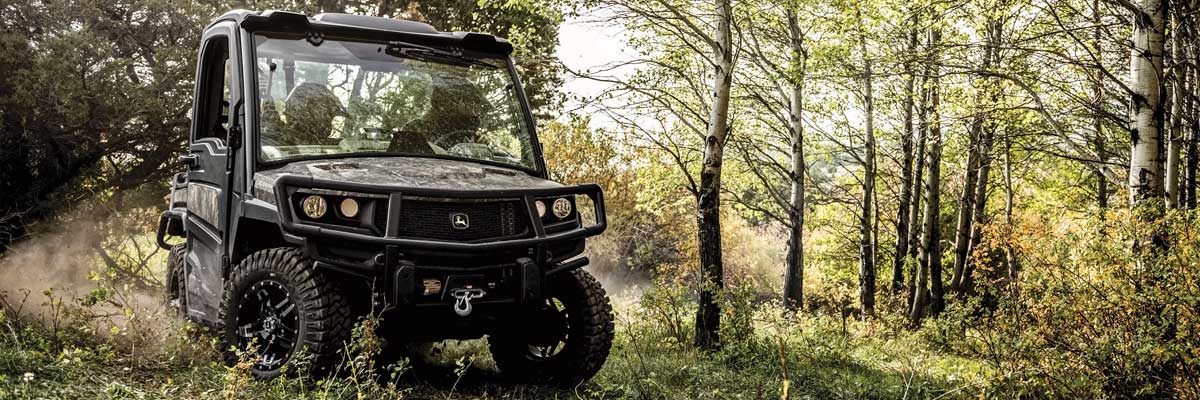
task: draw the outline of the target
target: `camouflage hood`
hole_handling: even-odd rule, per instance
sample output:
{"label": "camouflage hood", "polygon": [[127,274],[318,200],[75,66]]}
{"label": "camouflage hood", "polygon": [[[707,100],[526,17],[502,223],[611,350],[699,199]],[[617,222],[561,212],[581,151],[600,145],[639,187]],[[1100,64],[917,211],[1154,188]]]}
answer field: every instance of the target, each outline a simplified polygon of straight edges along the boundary
{"label": "camouflage hood", "polygon": [[255,178],[255,196],[275,204],[273,190],[277,178],[286,175],[309,176],[315,179],[343,182],[404,187],[461,190],[534,189],[561,187],[558,183],[530,175],[522,171],[462,161],[431,158],[407,157],[382,157],[378,158],[355,158],[293,162],[277,168],[258,172]]}

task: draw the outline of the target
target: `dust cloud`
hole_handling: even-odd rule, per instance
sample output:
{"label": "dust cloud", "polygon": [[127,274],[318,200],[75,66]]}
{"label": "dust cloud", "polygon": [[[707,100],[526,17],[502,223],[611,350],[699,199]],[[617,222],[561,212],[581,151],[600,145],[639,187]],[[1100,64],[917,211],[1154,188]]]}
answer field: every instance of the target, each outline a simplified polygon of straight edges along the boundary
{"label": "dust cloud", "polygon": [[92,277],[102,275],[102,264],[96,250],[101,246],[103,237],[100,222],[77,218],[68,221],[50,220],[42,223],[53,227],[39,230],[35,229],[7,251],[0,255],[0,307],[6,307],[8,312],[20,312],[32,320],[46,321],[48,313],[52,312],[52,302],[57,301],[72,306],[79,306],[82,299],[95,290],[103,288],[108,294],[103,301],[86,307],[97,330],[106,330],[113,327],[125,330],[129,325],[129,319],[159,320],[168,315],[161,294],[135,290],[119,281],[101,281]]}
{"label": "dust cloud", "polygon": [[96,267],[96,260],[93,248],[99,243],[98,230],[95,223],[84,221],[71,222],[69,227],[56,228],[52,231],[31,234],[0,256],[0,293],[6,293],[10,299],[23,290],[31,291],[35,297],[47,290],[87,293],[98,285],[87,277]]}
{"label": "dust cloud", "polygon": [[[597,250],[593,247],[589,247],[585,252],[585,256],[589,257],[590,263],[585,269],[598,280],[609,296],[615,308],[622,309],[640,301],[644,290],[652,282],[643,274],[631,270],[619,262],[612,261],[615,257],[606,250]],[[589,240],[589,245],[593,244],[593,240]]]}

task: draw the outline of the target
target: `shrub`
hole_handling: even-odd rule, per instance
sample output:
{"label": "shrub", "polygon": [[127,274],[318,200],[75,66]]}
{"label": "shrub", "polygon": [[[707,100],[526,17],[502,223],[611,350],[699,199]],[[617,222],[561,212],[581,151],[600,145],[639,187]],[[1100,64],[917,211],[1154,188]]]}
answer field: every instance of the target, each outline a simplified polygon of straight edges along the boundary
{"label": "shrub", "polygon": [[[1010,241],[1022,251],[1019,280],[987,279],[980,282],[980,295],[975,301],[959,302],[951,307],[944,319],[927,325],[924,330],[933,342],[985,361],[1005,373],[998,386],[1016,393],[1034,393],[1051,397],[1154,397],[1173,390],[1194,395],[1200,366],[1200,338],[1197,331],[1200,293],[1200,229],[1188,213],[1168,212],[1159,224],[1147,224],[1124,211],[1102,219],[1092,219],[1079,226],[1066,226],[1035,218],[1025,219],[1011,237],[999,239]],[[1170,232],[1167,246],[1148,252],[1131,252],[1129,245],[1153,236],[1157,232]]]}

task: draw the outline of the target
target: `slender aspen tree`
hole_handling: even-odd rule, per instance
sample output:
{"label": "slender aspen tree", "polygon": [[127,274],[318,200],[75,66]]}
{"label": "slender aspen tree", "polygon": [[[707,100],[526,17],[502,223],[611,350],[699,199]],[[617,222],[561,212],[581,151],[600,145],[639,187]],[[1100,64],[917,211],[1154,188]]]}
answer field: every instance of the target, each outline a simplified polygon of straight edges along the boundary
{"label": "slender aspen tree", "polygon": [[805,190],[804,181],[806,173],[803,147],[804,143],[803,114],[803,96],[806,61],[806,51],[804,47],[804,35],[794,10],[789,8],[786,13],[790,46],[792,54],[791,96],[789,106],[789,125],[791,137],[791,183],[790,206],[788,210],[789,226],[787,262],[785,275],[784,294],[788,307],[803,307],[804,258],[803,241],[803,233],[805,206]]}
{"label": "slender aspen tree", "polygon": [[721,180],[725,144],[729,129],[730,96],[734,66],[732,42],[732,9],[731,0],[716,0],[716,31],[712,44],[712,49],[715,61],[712,86],[712,100],[709,112],[707,133],[705,137],[699,189],[697,198],[698,248],[699,246],[701,282],[699,305],[696,316],[696,346],[705,349],[715,349],[719,347],[720,308],[718,302],[720,293],[724,286],[723,281],[724,271],[722,257],[720,212]]}

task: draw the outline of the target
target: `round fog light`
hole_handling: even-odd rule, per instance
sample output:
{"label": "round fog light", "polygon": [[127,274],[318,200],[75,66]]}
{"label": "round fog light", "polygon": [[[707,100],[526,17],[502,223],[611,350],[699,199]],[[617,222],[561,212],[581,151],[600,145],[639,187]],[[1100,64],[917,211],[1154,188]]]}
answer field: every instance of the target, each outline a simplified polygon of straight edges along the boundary
{"label": "round fog light", "polygon": [[302,208],[305,215],[312,219],[318,219],[324,216],[327,210],[327,203],[323,197],[315,195],[311,195],[302,200]]}
{"label": "round fog light", "polygon": [[572,206],[569,200],[565,198],[559,198],[554,201],[552,208],[554,214],[557,218],[561,219],[565,218],[569,216],[572,210]]}
{"label": "round fog light", "polygon": [[343,216],[347,218],[353,218],[357,216],[359,212],[359,205],[357,201],[351,198],[346,198],[341,201],[340,206],[340,211]]}
{"label": "round fog light", "polygon": [[547,209],[546,205],[543,201],[539,200],[538,199],[535,203],[536,210],[540,218],[544,218],[546,215]]}

